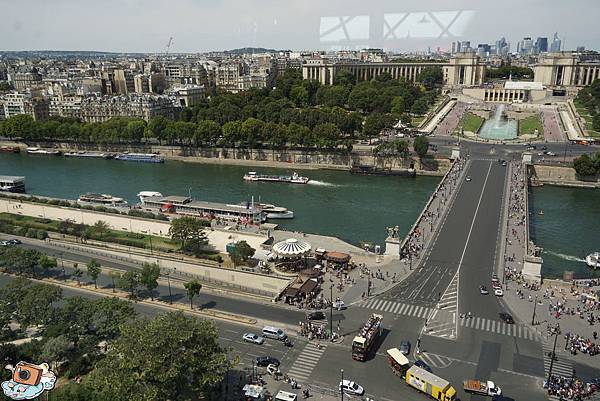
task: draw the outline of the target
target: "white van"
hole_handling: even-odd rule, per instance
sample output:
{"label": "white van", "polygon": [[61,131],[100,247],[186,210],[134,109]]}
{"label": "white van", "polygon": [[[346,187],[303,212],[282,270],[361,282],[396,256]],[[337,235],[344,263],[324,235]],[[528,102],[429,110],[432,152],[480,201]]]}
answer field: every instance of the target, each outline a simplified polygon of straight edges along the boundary
{"label": "white van", "polygon": [[270,338],[278,340],[283,341],[287,338],[287,336],[283,330],[275,327],[269,326],[265,326],[262,331],[264,337],[266,338]]}
{"label": "white van", "polygon": [[297,400],[297,396],[296,394],[284,391],[279,391],[275,397],[275,400],[278,401],[295,401]]}

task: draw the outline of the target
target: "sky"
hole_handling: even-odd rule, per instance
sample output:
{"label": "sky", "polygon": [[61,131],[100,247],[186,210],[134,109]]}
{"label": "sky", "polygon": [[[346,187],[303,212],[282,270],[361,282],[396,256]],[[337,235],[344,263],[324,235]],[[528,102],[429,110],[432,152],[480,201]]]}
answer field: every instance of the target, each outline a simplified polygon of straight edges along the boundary
{"label": "sky", "polygon": [[511,51],[515,51],[517,42],[525,36],[546,36],[551,41],[554,32],[558,32],[566,51],[581,45],[597,51],[600,38],[597,19],[600,14],[600,0],[95,0],[0,0],[2,19],[0,26],[0,50],[89,50],[127,52],[165,52],[169,37],[173,38],[170,52],[200,52],[248,47],[300,50],[318,49],[323,50],[378,48],[395,51],[422,51],[449,48],[452,41],[469,39],[473,47],[480,43],[493,43],[504,35],[511,43]]}

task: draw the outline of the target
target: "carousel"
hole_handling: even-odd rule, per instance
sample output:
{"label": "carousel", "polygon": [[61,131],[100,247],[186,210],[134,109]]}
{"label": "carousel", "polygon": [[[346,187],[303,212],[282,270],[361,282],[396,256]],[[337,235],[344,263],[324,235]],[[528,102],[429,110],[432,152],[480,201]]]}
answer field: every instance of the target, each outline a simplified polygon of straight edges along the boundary
{"label": "carousel", "polygon": [[281,269],[289,271],[291,270],[295,271],[300,270],[306,267],[306,258],[309,254],[311,250],[311,245],[306,242],[294,238],[290,238],[272,245],[272,251],[277,257],[276,266]]}

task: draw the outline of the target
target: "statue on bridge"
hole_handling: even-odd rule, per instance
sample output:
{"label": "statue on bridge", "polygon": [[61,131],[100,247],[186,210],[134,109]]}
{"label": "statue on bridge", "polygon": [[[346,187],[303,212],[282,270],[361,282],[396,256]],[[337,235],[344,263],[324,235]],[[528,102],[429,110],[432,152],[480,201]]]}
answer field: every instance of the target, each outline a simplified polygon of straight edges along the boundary
{"label": "statue on bridge", "polygon": [[397,239],[399,238],[399,226],[396,226],[392,227],[386,227],[388,233],[388,237],[390,238]]}

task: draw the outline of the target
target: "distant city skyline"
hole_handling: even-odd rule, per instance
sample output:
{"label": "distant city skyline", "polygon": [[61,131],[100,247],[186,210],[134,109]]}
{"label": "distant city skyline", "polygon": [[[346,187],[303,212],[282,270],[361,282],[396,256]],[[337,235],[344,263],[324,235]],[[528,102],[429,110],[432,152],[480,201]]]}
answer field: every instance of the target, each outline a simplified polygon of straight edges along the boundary
{"label": "distant city skyline", "polygon": [[273,0],[178,0],[177,5],[163,0],[108,0],[101,2],[86,0],[58,0],[42,2],[27,1],[13,2],[2,0],[3,23],[0,27],[0,50],[88,50],[150,53],[163,52],[172,36],[171,52],[200,52],[225,50],[244,47],[259,47],[298,50],[328,50],[376,47],[397,51],[435,51],[438,47],[449,51],[452,41],[468,39],[475,48],[479,42],[493,44],[503,36],[511,43],[511,53],[524,37],[548,37],[551,42],[554,32],[558,32],[565,50],[574,50],[579,46],[594,50],[600,41],[600,30],[590,29],[596,25],[595,16],[600,15],[600,3],[593,0],[576,0],[569,2],[558,0],[510,0],[488,4],[473,0],[459,0],[441,3],[435,0],[405,1],[378,0],[367,3],[356,0],[320,2],[316,0],[291,0],[284,2]]}

